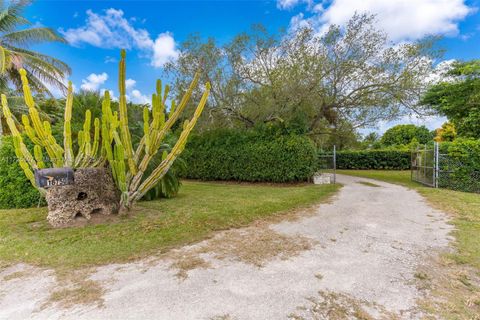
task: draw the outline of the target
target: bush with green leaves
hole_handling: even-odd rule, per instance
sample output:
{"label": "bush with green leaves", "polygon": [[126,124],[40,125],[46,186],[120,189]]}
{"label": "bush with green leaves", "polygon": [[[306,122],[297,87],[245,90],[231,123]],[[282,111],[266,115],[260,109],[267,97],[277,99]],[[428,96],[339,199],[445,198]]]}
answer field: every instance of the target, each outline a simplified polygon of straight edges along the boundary
{"label": "bush with green leaves", "polygon": [[480,193],[480,140],[468,139],[457,139],[452,142],[445,142],[440,144],[440,158],[439,165],[441,170],[439,174],[439,187],[469,192],[475,192]]}
{"label": "bush with green leaves", "polygon": [[425,144],[432,141],[435,134],[431,132],[424,126],[418,126],[411,124],[400,124],[402,125],[397,125],[387,130],[382,136],[380,141],[382,145],[387,146],[391,146],[406,145],[410,143],[414,140],[421,144]]}
{"label": "bush with green leaves", "polygon": [[317,166],[317,156],[315,146],[308,137],[297,135],[274,135],[253,130],[233,130],[224,129],[211,131],[191,137],[183,156],[187,163],[187,167],[183,175],[188,178],[207,180],[228,180],[258,182],[288,182],[307,181],[314,173]]}
{"label": "bush with green leaves", "polygon": [[0,209],[21,208],[25,208],[40,205],[45,205],[45,201],[37,189],[33,187],[28,178],[26,177],[17,160],[13,143],[13,138],[10,136],[3,136],[0,145]]}
{"label": "bush with green leaves", "polygon": [[410,169],[411,161],[411,155],[410,151],[404,150],[363,150],[361,151],[344,151],[338,152],[336,161],[338,169],[373,169],[396,170],[405,170]]}

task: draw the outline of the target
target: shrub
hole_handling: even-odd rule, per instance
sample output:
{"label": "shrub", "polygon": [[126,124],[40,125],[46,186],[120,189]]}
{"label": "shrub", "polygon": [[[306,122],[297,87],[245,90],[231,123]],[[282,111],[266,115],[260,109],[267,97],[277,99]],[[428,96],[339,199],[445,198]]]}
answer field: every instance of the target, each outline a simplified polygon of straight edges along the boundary
{"label": "shrub", "polygon": [[229,180],[259,182],[287,182],[304,181],[310,178],[315,171],[317,164],[317,157],[314,145],[307,137],[296,135],[271,135],[254,131],[224,130],[216,130],[192,137],[184,153],[184,158],[188,164],[184,173],[184,177],[206,180]]}
{"label": "shrub", "polygon": [[39,205],[45,205],[45,201],[38,191],[32,185],[20,167],[16,157],[13,144],[13,140],[11,136],[3,136],[0,147],[0,209],[21,208],[25,208]]}
{"label": "shrub", "polygon": [[453,142],[445,142],[440,144],[440,157],[439,165],[441,170],[439,174],[439,187],[469,192],[480,192],[480,140],[466,139],[458,139]]}
{"label": "shrub", "polygon": [[421,144],[425,144],[433,140],[433,133],[428,130],[425,126],[416,126],[412,124],[403,124],[401,125],[397,125],[387,130],[383,135],[381,139],[381,143],[385,146],[400,145],[405,145],[410,143],[414,139]]}
{"label": "shrub", "polygon": [[337,169],[374,169],[397,170],[405,170],[410,168],[411,162],[411,154],[409,151],[399,150],[365,150],[361,151],[342,151],[337,153]]}

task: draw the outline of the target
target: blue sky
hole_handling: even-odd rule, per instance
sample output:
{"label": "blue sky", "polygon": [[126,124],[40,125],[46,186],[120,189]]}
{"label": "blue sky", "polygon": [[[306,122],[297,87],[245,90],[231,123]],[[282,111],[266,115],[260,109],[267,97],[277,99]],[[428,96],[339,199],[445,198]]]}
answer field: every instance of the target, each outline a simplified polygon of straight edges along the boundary
{"label": "blue sky", "polygon": [[[324,1],[304,0],[251,1],[68,1],[39,0],[33,3],[27,10],[27,17],[34,23],[54,28],[68,39],[71,44],[46,44],[34,48],[61,59],[72,67],[73,72],[70,78],[77,88],[96,89],[112,89],[116,96],[117,59],[120,47],[128,48],[127,78],[131,79],[129,86],[129,96],[133,101],[141,102],[149,96],[154,87],[155,79],[163,77],[162,66],[166,60],[175,58],[178,54],[178,45],[191,33],[197,32],[204,37],[215,37],[220,43],[227,42],[240,32],[248,31],[252,24],[261,23],[274,33],[281,28],[288,29],[307,22],[319,29],[331,23],[342,24],[355,12],[367,11],[377,14],[380,28],[386,31],[394,42],[415,40],[429,34],[445,36],[440,44],[446,51],[443,59],[480,59],[480,4],[480,0],[330,0]],[[443,119],[422,119],[424,120],[404,119],[400,120],[426,124],[430,127],[436,127]],[[383,131],[393,123],[379,124],[378,130]]]}

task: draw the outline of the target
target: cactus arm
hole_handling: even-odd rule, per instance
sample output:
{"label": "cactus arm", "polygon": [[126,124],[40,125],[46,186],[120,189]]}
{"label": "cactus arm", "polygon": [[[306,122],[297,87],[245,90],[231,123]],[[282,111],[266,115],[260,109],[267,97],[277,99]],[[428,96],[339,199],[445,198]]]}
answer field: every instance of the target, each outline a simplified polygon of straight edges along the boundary
{"label": "cactus arm", "polygon": [[79,148],[78,153],[75,159],[74,166],[75,167],[79,167],[84,156],[85,144],[85,136],[83,130],[80,130],[77,135],[77,140]]}
{"label": "cactus arm", "polygon": [[39,169],[42,169],[46,167],[44,162],[43,159],[44,159],[43,156],[42,149],[39,145],[35,145],[34,148],[34,153],[35,159],[37,163]]}
{"label": "cactus arm", "polygon": [[[157,80],[157,95],[152,95],[152,109],[153,119],[151,127],[152,131],[156,131],[156,135],[154,132],[151,133],[151,145],[150,150],[157,150],[165,135],[171,128],[185,108],[191,97],[193,91],[197,85],[199,80],[199,73],[196,73],[186,92],[183,96],[177,108],[173,100],[170,110],[168,119],[165,123],[165,115],[164,108],[167,95],[170,87],[166,86],[163,100],[161,97],[161,81]],[[139,161],[145,141],[144,141],[143,137],[135,153],[135,160],[137,164]]]}
{"label": "cactus arm", "polygon": [[94,159],[96,159],[99,147],[100,131],[100,120],[97,118],[95,118],[94,123],[94,139],[92,148],[91,157]]}
{"label": "cactus arm", "polygon": [[39,189],[36,185],[34,175],[29,164],[25,159],[23,151],[22,144],[24,145],[21,137],[20,135],[18,136],[14,136],[14,143],[15,153],[18,159],[20,167],[21,167],[24,172],[25,176],[28,178],[31,183],[35,188]]}
{"label": "cactus arm", "polygon": [[206,88],[193,116],[191,121],[186,121],[182,132],[177,142],[170,152],[164,159],[157,168],[154,169],[150,176],[143,181],[138,188],[130,189],[132,191],[131,201],[139,201],[145,194],[147,192],[159,182],[168,171],[175,160],[183,150],[187,141],[189,135],[199,118],[207,101],[210,90],[210,84],[206,83]]}
{"label": "cactus arm", "polygon": [[126,101],[125,74],[126,73],[125,58],[126,54],[124,49],[121,52],[121,59],[119,65],[119,106],[120,124],[120,128],[121,138],[129,168],[129,172],[133,175],[135,175],[137,171],[136,164],[134,160],[133,150],[130,133],[128,125],[128,117]]}
{"label": "cactus arm", "polygon": [[91,139],[91,112],[88,108],[85,113],[85,118],[83,126],[83,130],[79,131],[78,136],[79,149],[78,154],[75,160],[74,165],[76,167],[87,167],[91,159],[92,150]]}
{"label": "cactus arm", "polygon": [[24,143],[21,135],[17,128],[11,112],[9,108],[6,96],[3,93],[1,96],[1,101],[3,110],[3,114],[6,119],[7,124],[14,139],[14,144],[16,156],[20,159],[26,162],[30,167],[34,169],[38,169],[38,166],[34,158],[30,152],[27,148]]}
{"label": "cactus arm", "polygon": [[35,130],[31,127],[29,119],[27,115],[22,115],[22,123],[24,127],[25,131],[32,142],[37,145],[41,145],[42,144],[40,140],[36,135]]}
{"label": "cactus arm", "polygon": [[[144,156],[138,167],[138,171],[134,176],[130,188],[130,192],[134,192],[138,187],[146,170],[147,170],[148,165],[157,152],[161,142],[164,138],[166,134],[171,128],[185,108],[190,98],[195,87],[197,86],[200,74],[196,73],[187,91],[182,98],[180,103],[177,108],[173,102],[172,105],[174,109],[173,114],[165,121],[164,105],[158,94],[151,99],[153,104],[152,109],[154,118],[152,122],[152,132],[150,136],[150,143],[149,152],[144,154]],[[208,84],[207,89],[202,97],[201,103],[206,103],[206,100],[210,91],[210,84]],[[168,94],[167,86],[164,94]]]}
{"label": "cactus arm", "polygon": [[35,106],[28,82],[26,70],[20,68],[20,72],[25,102],[28,108],[31,121],[32,121],[33,128],[41,143],[41,144],[46,150],[53,163],[56,167],[63,167],[63,150],[56,142],[55,138],[51,134],[51,132],[46,131],[45,126],[41,121],[38,111]]}
{"label": "cactus arm", "polygon": [[145,152],[148,153],[149,151],[151,139],[150,141],[150,134],[149,115],[149,111],[148,107],[144,107],[143,114],[144,127],[143,125],[144,132],[144,136]]}
{"label": "cactus arm", "polygon": [[75,158],[72,145],[71,120],[72,116],[73,100],[73,88],[72,83],[73,82],[69,81],[68,86],[68,90],[65,109],[64,118],[64,151],[65,149],[64,158],[64,164],[67,168],[73,166],[74,160]]}

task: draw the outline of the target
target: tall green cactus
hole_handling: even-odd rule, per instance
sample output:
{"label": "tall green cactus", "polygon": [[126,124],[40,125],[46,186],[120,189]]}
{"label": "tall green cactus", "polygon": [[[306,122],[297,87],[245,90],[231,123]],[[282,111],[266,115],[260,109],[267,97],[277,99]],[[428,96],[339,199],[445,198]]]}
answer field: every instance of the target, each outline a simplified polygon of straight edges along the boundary
{"label": "tall green cactus", "polygon": [[[16,153],[22,167],[34,186],[35,186],[33,175],[30,174],[32,170],[40,169],[46,167],[46,162],[42,151],[45,150],[48,156],[48,161],[55,167],[86,167],[91,164],[96,155],[93,151],[97,151],[100,138],[99,129],[95,128],[93,149],[87,146],[90,140],[90,110],[87,111],[84,127],[87,131],[82,133],[79,140],[85,141],[86,145],[87,153],[81,152],[75,157],[72,145],[72,140],[71,123],[73,99],[73,91],[71,82],[69,82],[65,109],[64,134],[63,149],[57,142],[52,133],[50,124],[47,120],[42,122],[37,108],[31,93],[25,70],[21,69],[20,72],[23,88],[25,103],[28,108],[28,115],[22,115],[22,122],[25,132],[28,137],[34,144],[34,158],[24,144],[22,136],[18,130],[7,102],[5,95],[2,95],[2,106],[7,123],[16,141],[15,145]],[[99,119],[95,119],[95,123],[99,128]]]}
{"label": "tall green cactus", "polygon": [[191,120],[187,122],[177,142],[169,154],[165,155],[162,162],[153,171],[149,177],[143,177],[149,164],[158,151],[164,138],[184,110],[199,80],[199,74],[196,75],[177,107],[173,101],[167,120],[166,116],[166,102],[170,88],[166,85],[162,93],[162,86],[161,81],[157,81],[156,88],[156,93],[152,95],[151,118],[149,108],[144,108],[143,113],[144,126],[142,138],[134,153],[128,126],[128,117],[126,105],[125,80],[126,76],[125,63],[126,54],[122,49],[119,67],[119,118],[111,114],[108,91],[105,91],[102,120],[102,129],[103,139],[108,135],[107,143],[103,144],[107,155],[107,159],[111,166],[113,175],[119,189],[122,193],[121,202],[122,208],[127,209],[131,207],[133,203],[139,200],[163,178],[185,146],[188,136],[200,116],[207,101],[210,89],[210,84],[206,83],[206,88]]}
{"label": "tall green cactus", "polygon": [[120,208],[129,209],[163,178],[184,148],[189,134],[199,118],[206,104],[210,89],[210,84],[206,83],[203,95],[190,121],[185,121],[182,131],[175,145],[170,152],[162,154],[162,161],[148,177],[143,177],[150,163],[157,153],[165,137],[186,107],[199,80],[198,73],[195,77],[178,105],[173,101],[167,116],[166,103],[170,89],[168,85],[163,88],[161,81],[157,80],[155,92],[152,96],[151,110],[146,106],[143,111],[143,136],[134,151],[128,124],[128,114],[126,96],[126,54],[122,49],[119,67],[119,93],[118,110],[113,110],[109,91],[105,90],[102,106],[102,119],[95,118],[93,122],[93,143],[91,134],[92,118],[90,110],[86,111],[82,130],[78,132],[78,150],[75,156],[72,144],[72,130],[71,126],[73,101],[73,91],[71,82],[68,87],[64,119],[64,139],[62,148],[56,141],[51,131],[50,123],[46,121],[42,122],[32,96],[25,70],[20,71],[23,87],[25,102],[28,108],[28,115],[22,115],[22,122],[25,132],[34,145],[33,156],[25,145],[8,106],[6,97],[2,94],[1,99],[4,115],[14,138],[16,155],[23,170],[30,181],[35,185],[33,171],[48,166],[43,154],[45,150],[53,167],[92,167],[109,165],[113,178],[121,194]]}

